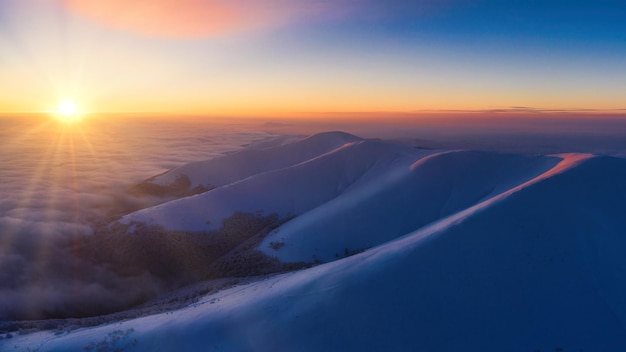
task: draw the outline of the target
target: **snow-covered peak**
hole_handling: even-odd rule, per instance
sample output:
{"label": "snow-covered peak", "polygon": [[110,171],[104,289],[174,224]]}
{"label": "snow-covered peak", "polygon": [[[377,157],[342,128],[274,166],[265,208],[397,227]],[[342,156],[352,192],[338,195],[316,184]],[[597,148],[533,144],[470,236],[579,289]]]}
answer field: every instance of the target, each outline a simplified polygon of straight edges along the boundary
{"label": "snow-covered peak", "polygon": [[222,186],[261,173],[297,164],[331,151],[346,144],[363,140],[356,136],[341,132],[327,132],[314,135],[304,139],[291,138],[277,140],[269,144],[258,143],[250,146],[240,151],[205,161],[194,162],[183,165],[151,179],[146,182],[165,186],[174,183],[182,174],[189,179],[191,188],[201,186],[212,188]]}
{"label": "snow-covered peak", "polygon": [[[238,212],[247,212],[267,215],[276,213],[282,218],[300,215],[322,205],[346,192],[352,192],[358,188],[376,187],[376,183],[380,182],[382,175],[394,170],[393,164],[409,164],[429,152],[397,144],[365,140],[345,134],[333,133],[314,136],[296,144],[296,149],[308,151],[305,160],[285,167],[270,168],[268,163],[263,164],[266,170],[232,182],[195,196],[180,199],[142,210],[125,216],[121,221],[125,223],[136,222],[159,225],[172,230],[205,231],[219,228],[223,220]],[[224,161],[228,161],[232,169],[242,170],[243,166],[235,161],[247,163],[247,157],[245,160],[225,157],[210,164],[219,168],[207,168],[208,163],[197,169],[194,176],[215,175],[217,171],[224,171]],[[276,155],[278,149],[257,151],[257,159],[267,159]],[[316,154],[310,154],[313,145],[318,149]],[[288,154],[292,155],[294,149],[290,149]],[[281,154],[286,149],[280,149]]]}

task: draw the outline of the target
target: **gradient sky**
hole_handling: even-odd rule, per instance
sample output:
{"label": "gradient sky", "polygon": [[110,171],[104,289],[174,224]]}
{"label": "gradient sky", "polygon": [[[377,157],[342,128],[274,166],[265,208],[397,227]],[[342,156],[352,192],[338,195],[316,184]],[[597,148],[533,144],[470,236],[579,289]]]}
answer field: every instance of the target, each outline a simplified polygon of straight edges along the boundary
{"label": "gradient sky", "polygon": [[309,0],[133,0],[0,0],[0,112],[33,112],[54,109],[59,99],[73,99],[86,112],[154,112],[226,115],[296,115],[300,113],[512,109],[530,107],[541,110],[626,109],[626,3],[622,0],[569,1],[551,0]]}

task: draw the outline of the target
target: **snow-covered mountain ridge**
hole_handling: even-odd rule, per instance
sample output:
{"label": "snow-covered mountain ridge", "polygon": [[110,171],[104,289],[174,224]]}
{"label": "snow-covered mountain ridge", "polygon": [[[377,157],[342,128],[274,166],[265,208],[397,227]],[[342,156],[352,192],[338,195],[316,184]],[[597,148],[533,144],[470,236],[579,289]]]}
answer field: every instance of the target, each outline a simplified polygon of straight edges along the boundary
{"label": "snow-covered mountain ridge", "polygon": [[[258,249],[285,262],[316,259],[328,263],[215,293],[184,309],[58,335],[46,332],[0,340],[0,347],[49,351],[116,349],[132,351],[321,351],[367,350],[372,351],[626,351],[626,255],[626,159],[575,153],[534,157],[465,151],[425,151],[382,142],[347,138],[289,165],[239,174],[238,179],[210,191],[131,214],[121,221],[146,221],[173,229],[204,230],[238,210],[297,216],[268,235]],[[343,258],[343,250],[364,252]]]}
{"label": "snow-covered mountain ridge", "polygon": [[187,164],[152,180],[165,186],[182,175],[192,180],[191,187],[217,187],[207,192],[176,200],[130,214],[122,219],[121,223],[142,223],[162,226],[168,230],[209,231],[219,229],[222,222],[238,211],[263,215],[276,214],[281,218],[296,217],[268,236],[258,249],[285,262],[328,262],[406,234],[436,220],[459,211],[529,180],[554,166],[559,161],[559,157],[523,156],[483,152],[422,150],[403,145],[371,140],[365,140],[340,132],[330,132],[312,136],[296,142],[265,149],[250,149],[204,162]]}

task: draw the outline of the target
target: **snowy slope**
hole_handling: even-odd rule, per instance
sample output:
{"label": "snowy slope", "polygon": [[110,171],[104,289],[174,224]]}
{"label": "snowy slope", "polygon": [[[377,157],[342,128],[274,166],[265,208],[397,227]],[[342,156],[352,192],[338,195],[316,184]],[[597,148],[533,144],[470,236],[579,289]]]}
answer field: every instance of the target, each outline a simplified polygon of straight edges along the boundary
{"label": "snowy slope", "polygon": [[[318,154],[305,154],[310,158],[300,163],[282,168],[271,169],[236,181],[201,194],[173,201],[139,211],[125,217],[120,221],[125,223],[136,222],[160,225],[171,230],[189,230],[194,231],[218,229],[223,221],[237,211],[269,215],[275,213],[283,218],[300,215],[331,200],[345,192],[350,192],[363,186],[359,179],[373,172],[377,177],[369,177],[370,181],[377,182],[383,179],[382,175],[389,172],[388,164],[398,162],[409,165],[416,160],[430,152],[422,151],[402,145],[364,140],[342,133],[329,133],[311,137],[306,140],[275,149],[263,150],[273,156],[278,152],[288,154],[288,159],[304,158],[299,152],[306,141],[306,151],[316,150]],[[212,167],[205,170],[207,174],[217,174],[214,165],[223,166],[222,161],[228,161],[224,169],[227,175],[215,176],[223,180],[231,177],[230,170],[243,170],[245,165],[266,159],[255,154],[254,158],[239,156],[236,162],[231,159],[217,159]],[[192,175],[198,179],[202,169],[196,169]],[[335,149],[324,152],[328,145],[339,145]],[[284,149],[291,145],[291,149]]]}
{"label": "snowy slope", "polygon": [[331,151],[348,143],[359,141],[361,138],[342,132],[325,132],[300,140],[290,137],[278,137],[270,140],[254,143],[247,148],[241,151],[205,161],[193,162],[171,170],[150,180],[151,183],[166,185],[175,182],[178,175],[185,175],[191,180],[191,187],[199,186],[219,187],[248,177],[257,174],[294,165]]}
{"label": "snowy slope", "polygon": [[[366,249],[411,232],[427,224],[468,207],[483,199],[493,196],[529,180],[554,166],[560,159],[552,157],[528,157],[481,152],[456,151],[433,154],[408,165],[400,165],[394,170],[387,168],[377,173],[370,183],[380,187],[367,187],[358,192],[345,194],[291,221],[267,236],[259,248],[265,253],[285,262],[308,262],[314,259],[327,262],[360,250]],[[272,247],[279,242],[281,248]],[[391,171],[395,177],[388,176]]]}
{"label": "snowy slope", "polygon": [[624,159],[563,154],[561,162],[533,179],[449,216],[417,231],[360,254],[302,271],[287,274],[209,295],[202,302],[181,310],[60,335],[40,333],[0,341],[0,348],[37,349],[41,351],[89,350],[123,348],[129,351],[352,351],[605,351],[626,351],[626,255],[626,163]]}
{"label": "snowy slope", "polygon": [[[183,172],[195,179],[206,177],[223,180],[234,177],[231,170],[246,170],[246,176],[253,169],[247,165],[263,166],[265,171],[245,177],[202,194],[174,201],[134,213],[121,220],[125,223],[136,222],[160,225],[171,230],[212,230],[220,227],[223,220],[239,211],[268,215],[276,212],[281,218],[297,216],[269,235],[259,247],[263,252],[284,262],[328,262],[396,238],[441,218],[468,207],[484,198],[495,195],[532,178],[554,165],[558,159],[549,157],[531,157],[482,152],[458,151],[445,152],[425,151],[397,144],[366,140],[339,132],[331,132],[313,136],[298,142],[282,144],[283,140],[278,140],[279,146],[246,151],[202,163],[191,163],[172,172]],[[282,168],[269,169],[272,163],[259,164],[257,161],[274,160],[279,156],[287,160],[308,159],[300,163]],[[337,148],[324,153],[331,146]]]}

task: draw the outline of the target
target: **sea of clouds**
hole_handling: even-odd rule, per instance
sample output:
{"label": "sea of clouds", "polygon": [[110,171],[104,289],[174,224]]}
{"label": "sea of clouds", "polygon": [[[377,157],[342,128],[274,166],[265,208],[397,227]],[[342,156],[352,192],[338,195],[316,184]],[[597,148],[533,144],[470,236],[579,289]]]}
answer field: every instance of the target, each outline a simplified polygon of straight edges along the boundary
{"label": "sea of clouds", "polygon": [[132,185],[189,161],[204,160],[238,149],[251,142],[270,137],[271,133],[254,131],[248,124],[228,121],[200,123],[184,120],[95,116],[69,126],[46,117],[0,117],[0,320],[27,319],[89,315],[123,308],[157,293],[162,289],[160,282],[148,273],[125,277],[84,260],[73,247],[82,237],[91,235],[95,226],[125,212],[157,203],[159,199],[132,194],[129,190]]}

